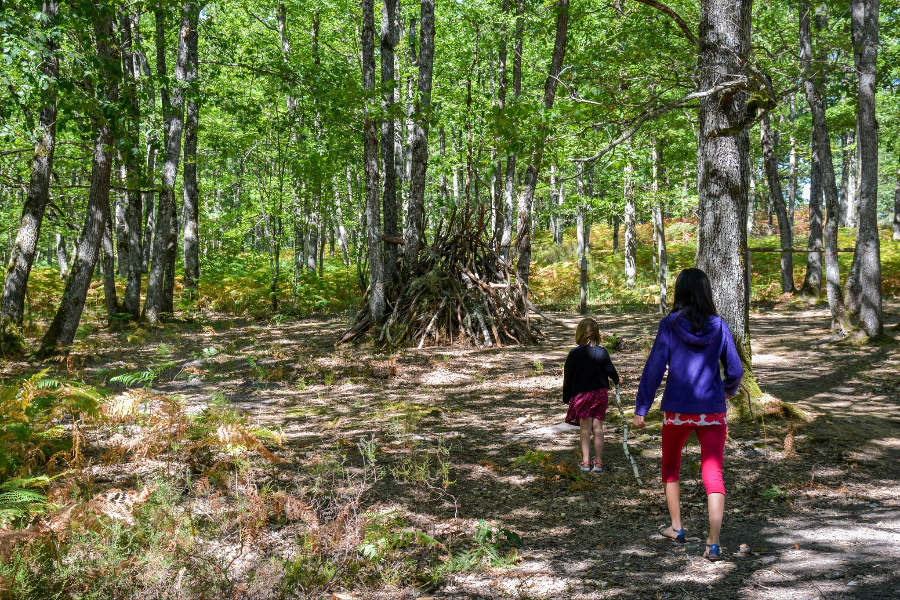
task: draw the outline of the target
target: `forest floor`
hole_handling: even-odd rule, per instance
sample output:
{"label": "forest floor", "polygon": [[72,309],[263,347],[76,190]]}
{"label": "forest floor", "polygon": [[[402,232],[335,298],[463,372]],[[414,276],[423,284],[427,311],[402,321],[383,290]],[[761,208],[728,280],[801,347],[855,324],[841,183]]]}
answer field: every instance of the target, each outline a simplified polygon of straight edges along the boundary
{"label": "forest floor", "polygon": [[[179,394],[193,409],[206,405],[214,395],[224,396],[254,422],[282,428],[284,439],[277,479],[302,488],[332,460],[361,471],[360,438],[374,439],[374,457],[386,469],[361,497],[367,512],[391,511],[451,549],[470,542],[479,521],[520,535],[524,546],[507,555],[503,566],[448,573],[436,587],[427,590],[399,589],[369,592],[381,597],[497,598],[900,598],[900,353],[894,343],[874,347],[825,342],[829,320],[826,308],[794,306],[756,308],[751,319],[755,371],[764,392],[798,407],[803,417],[768,417],[760,434],[750,425],[732,427],[726,449],[725,472],[728,495],[722,541],[725,560],[715,564],[702,559],[706,527],[705,497],[699,474],[699,449],[693,436],[685,450],[682,485],[683,516],[688,533],[687,545],[670,544],[655,532],[668,519],[658,478],[660,454],[658,404],[648,428],[629,441],[644,483],[639,486],[622,451],[621,420],[612,395],[606,424],[605,472],[599,476],[578,473],[578,430],[562,423],[566,407],[560,402],[561,368],[574,336],[575,315],[555,313],[564,324],[542,324],[547,339],[539,346],[494,348],[430,347],[379,354],[369,346],[334,346],[347,324],[340,318],[276,322],[225,319],[171,324],[131,343],[124,332],[99,334],[80,375],[97,386],[116,374],[163,361],[176,361],[152,387],[163,394]],[[623,379],[620,395],[629,419],[643,363],[656,330],[656,314],[595,314],[607,339],[618,338],[622,347],[612,357]],[[898,336],[900,303],[886,303],[886,332]],[[441,485],[440,462],[449,463],[448,486]]]}

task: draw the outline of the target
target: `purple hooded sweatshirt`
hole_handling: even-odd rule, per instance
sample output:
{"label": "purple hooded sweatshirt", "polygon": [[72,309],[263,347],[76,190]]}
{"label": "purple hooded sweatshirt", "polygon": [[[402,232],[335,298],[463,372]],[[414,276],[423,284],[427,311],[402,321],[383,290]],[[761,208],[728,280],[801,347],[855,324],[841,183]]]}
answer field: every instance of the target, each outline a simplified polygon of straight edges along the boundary
{"label": "purple hooded sweatshirt", "polygon": [[[726,394],[735,395],[744,372],[729,328],[721,317],[710,316],[702,333],[692,333],[688,319],[680,318],[680,311],[669,315],[660,322],[657,336],[644,368],[637,393],[635,415],[646,415],[654,402],[654,398],[668,367],[668,376],[661,406],[662,410],[686,414],[717,413],[726,412]],[[719,367],[720,361],[724,368],[725,379],[723,383]]]}

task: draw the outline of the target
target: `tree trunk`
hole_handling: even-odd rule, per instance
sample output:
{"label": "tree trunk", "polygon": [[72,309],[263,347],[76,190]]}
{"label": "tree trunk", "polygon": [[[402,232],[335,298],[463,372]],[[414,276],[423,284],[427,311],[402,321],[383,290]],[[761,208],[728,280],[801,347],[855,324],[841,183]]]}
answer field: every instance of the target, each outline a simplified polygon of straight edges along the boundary
{"label": "tree trunk", "polygon": [[[515,151],[508,151],[504,179],[504,221],[501,242],[501,254],[507,261],[510,257],[510,249],[512,241],[515,201],[515,177],[517,156]],[[518,0],[513,62],[513,85],[514,99],[518,100],[521,93],[522,65],[522,43],[524,27],[524,16],[525,0]],[[505,108],[505,88],[506,84],[505,69],[505,56],[504,54],[503,73],[501,77],[501,83],[504,87],[504,104],[502,108]],[[504,15],[508,14],[509,10],[508,0],[504,1]]]}
{"label": "tree trunk", "polygon": [[624,240],[625,244],[624,267],[627,288],[633,287],[636,279],[636,239],[635,226],[636,212],[634,194],[634,161],[629,157],[624,168],[624,199],[625,203],[624,214]]}
{"label": "tree trunk", "polygon": [[[161,314],[172,302],[165,279],[171,263],[173,268],[177,238],[173,237],[172,224],[175,212],[174,186],[181,152],[182,133],[184,121],[184,88],[180,85],[175,86],[170,99],[168,87],[163,85],[161,89],[162,105],[165,116],[164,133],[165,156],[155,227],[153,258],[149,276],[143,317],[152,325],[158,324]],[[187,39],[192,28],[196,26],[198,14],[196,2],[189,0],[183,4],[177,50],[175,77],[179,83],[185,82],[188,50]],[[166,82],[165,18],[162,10],[155,10],[157,26],[156,33],[157,67],[160,80]]]}
{"label": "tree trunk", "polygon": [[55,247],[56,255],[60,271],[60,278],[64,281],[69,277],[69,268],[68,253],[66,247],[66,240],[61,234],[57,233],[56,236],[56,245]]}
{"label": "tree trunk", "polygon": [[859,324],[869,338],[883,334],[882,281],[877,215],[878,171],[878,132],[875,104],[880,0],[851,0],[851,26],[855,69],[858,77],[857,94],[858,111],[857,116],[858,146],[860,170],[859,183],[857,237],[851,272],[847,286],[847,302],[851,315],[858,318]]}
{"label": "tree trunk", "polygon": [[841,179],[839,192],[841,207],[841,225],[845,227],[849,227],[851,207],[849,200],[849,193],[850,159],[851,154],[848,148],[849,140],[848,141],[849,133],[845,132],[840,135],[841,143]]}
{"label": "tree trunk", "polygon": [[342,257],[342,261],[345,266],[349,265],[349,256],[348,233],[344,221],[341,196],[339,188],[338,175],[334,175],[332,180],[334,189],[335,199],[335,227],[337,238],[337,242],[341,252]]}
{"label": "tree trunk", "polygon": [[810,179],[809,221],[809,235],[807,247],[818,251],[807,253],[807,270],[801,290],[801,294],[818,297],[821,291],[822,269],[823,229],[822,200],[822,181],[820,161],[816,143],[813,139],[812,146],[811,170]]}
{"label": "tree trunk", "polygon": [[613,253],[619,253],[619,237],[620,219],[619,215],[614,215],[613,220]]}
{"label": "tree trunk", "polygon": [[405,256],[410,273],[415,273],[420,246],[425,227],[425,206],[424,201],[428,156],[428,115],[430,111],[433,73],[434,42],[435,36],[434,0],[421,0],[420,28],[421,34],[418,61],[418,94],[414,110],[415,117],[411,124],[410,138],[411,158],[410,193],[408,201]]}
{"label": "tree trunk", "polygon": [[[826,208],[827,218],[824,234],[826,278],[826,292],[832,316],[832,328],[836,335],[842,335],[847,327],[845,311],[841,291],[837,246],[839,211],[839,201],[832,156],[830,138],[827,127],[824,87],[812,71],[812,49],[810,27],[811,12],[809,3],[805,1],[800,4],[799,32],[801,65],[804,71],[804,89],[811,113],[813,125],[812,130],[814,141],[813,152],[818,154],[818,162]],[[822,30],[826,26],[817,16],[817,29]]]}
{"label": "tree trunk", "polygon": [[[54,35],[49,35],[45,54],[41,67],[42,74],[47,79],[49,84],[39,118],[38,136],[32,157],[32,168],[18,233],[10,255],[0,303],[0,325],[9,320],[16,326],[22,325],[24,314],[24,304],[30,272],[34,258],[46,205],[49,198],[49,188],[56,142],[57,99],[56,80],[59,74],[58,48]],[[48,32],[56,26],[59,7],[59,0],[45,0],[42,11],[48,17],[44,24]]]}
{"label": "tree trunk", "polygon": [[659,194],[659,181],[662,174],[663,165],[662,160],[662,145],[654,138],[651,158],[653,163],[652,180],[653,208],[654,215],[653,222],[655,228],[657,243],[656,252],[658,267],[659,305],[660,314],[665,315],[667,311],[667,283],[668,273],[664,215],[663,207],[664,201]]}
{"label": "tree trunk", "polygon": [[[140,75],[140,60],[136,48],[136,32],[133,25],[139,19],[138,15],[123,12],[120,17],[120,28],[122,37],[124,74],[123,87],[129,119],[127,145],[133,150],[127,151],[124,159],[126,175],[126,200],[125,217],[128,249],[126,270],[127,280],[122,310],[130,315],[131,320],[138,320],[140,315],[141,275],[144,269],[143,260],[142,227],[142,196],[140,189],[142,182],[142,157],[134,150],[140,146],[140,109],[138,91],[138,86]],[[120,266],[124,259],[120,252]]]}
{"label": "tree trunk", "polygon": [[755,238],[759,233],[756,221],[755,210],[757,190],[756,189],[756,183],[755,168],[751,165],[749,172],[749,188],[747,214],[747,227],[748,235]]}
{"label": "tree trunk", "polygon": [[858,140],[855,127],[850,142],[857,146],[849,152],[848,178],[847,211],[846,222],[848,227],[855,227],[857,220],[858,179],[859,170],[858,151]]}
{"label": "tree trunk", "polygon": [[797,163],[797,151],[794,127],[796,116],[796,107],[795,94],[792,93],[790,97],[790,110],[791,132],[789,138],[790,147],[789,166],[787,207],[790,226],[792,233],[794,225],[795,205],[797,191],[798,176]]}
{"label": "tree trunk", "polygon": [[[129,262],[129,236],[126,216],[128,199],[127,192],[118,192],[113,208],[115,235],[115,251],[114,260],[118,277],[127,277]],[[120,151],[117,153],[119,162],[117,184],[127,187],[128,178],[126,166]]]}
{"label": "tree trunk", "polygon": [[108,322],[111,324],[119,311],[119,307],[115,284],[115,256],[112,233],[113,229],[112,219],[108,217],[103,233],[102,245],[103,255],[102,261],[104,286],[104,294],[105,304]]}
{"label": "tree trunk", "polygon": [[775,139],[771,131],[769,115],[765,114],[761,122],[761,143],[763,151],[763,160],[766,173],[769,191],[769,202],[773,206],[778,219],[781,248],[781,281],[782,293],[794,293],[792,252],[788,251],[792,248],[792,229],[783,195],[779,177],[777,151]]}
{"label": "tree trunk", "polygon": [[307,273],[315,273],[317,270],[317,255],[319,240],[318,238],[320,217],[319,208],[320,197],[317,195],[312,198],[313,205],[311,209],[308,213],[305,241],[305,260]]}
{"label": "tree trunk", "polygon": [[446,168],[446,139],[444,127],[440,127],[439,132],[439,154],[441,158],[440,191],[441,198],[445,205],[449,200],[449,191],[447,183]]}
{"label": "tree trunk", "polygon": [[553,244],[561,245],[561,232],[559,208],[560,203],[558,195],[560,189],[557,185],[556,174],[556,169],[555,165],[550,165],[549,196],[549,203],[550,227]]}
{"label": "tree trunk", "polygon": [[894,211],[893,220],[892,237],[893,241],[900,241],[900,164],[898,164],[896,184],[895,183],[894,204]]}
{"label": "tree trunk", "polygon": [[[548,134],[547,125],[543,123],[539,126],[537,147],[532,153],[530,163],[527,167],[522,189],[518,198],[517,260],[516,274],[518,281],[522,283],[526,290],[529,282],[531,254],[531,210],[542,161],[545,141]],[[545,110],[550,111],[553,107],[558,79],[563,63],[566,49],[569,12],[569,0],[557,0],[557,15],[554,48],[548,75],[545,84],[543,100]]]}
{"label": "tree trunk", "polygon": [[586,256],[585,224],[584,213],[584,185],[583,170],[584,164],[581,162],[576,162],[576,193],[578,197],[578,206],[576,212],[576,235],[577,255],[580,263],[582,257]]}
{"label": "tree trunk", "polygon": [[[383,261],[378,152],[378,125],[375,118],[376,108],[370,99],[366,103],[363,127],[366,212],[366,224],[368,243],[369,291],[368,289],[370,318],[373,325],[381,324],[386,306]],[[362,0],[362,76],[363,88],[368,91],[373,89],[375,85],[374,32],[374,11],[373,0]]]}
{"label": "tree trunk", "polygon": [[[75,258],[56,315],[42,340],[40,354],[48,355],[72,343],[80,321],[99,251],[104,230],[110,220],[109,209],[110,180],[112,167],[112,149],[115,143],[110,123],[101,117],[94,117],[95,140],[92,158],[91,180],[85,219]],[[118,102],[119,59],[113,37],[113,17],[110,8],[101,9],[102,13],[96,16],[94,25],[97,55],[110,72],[97,79],[107,87],[102,92],[110,104]]]}
{"label": "tree trunk", "polygon": [[161,309],[161,313],[174,314],[174,296],[175,274],[177,254],[177,242],[179,227],[175,202],[174,190],[173,189],[172,201],[169,205],[169,222],[170,226],[169,233],[170,244],[167,247],[165,254],[165,263],[163,292]]}
{"label": "tree trunk", "polygon": [[[153,180],[156,163],[156,152],[157,140],[153,138],[155,132],[150,132],[146,146],[147,153],[145,177],[140,177],[141,186],[146,186],[146,191],[141,192],[142,200],[138,217],[144,226],[140,257],[140,274],[147,273],[152,259],[153,237],[155,226],[154,192],[149,182]],[[148,91],[148,104],[150,113],[155,112],[155,93],[151,70],[145,54],[140,48],[141,36],[139,27],[140,15],[134,12],[131,16],[131,33],[133,40],[133,54],[135,77],[144,77]],[[133,306],[129,310],[132,314],[139,314],[140,278],[136,283],[132,282],[131,286],[136,286],[137,292],[137,313]],[[130,295],[126,289],[126,304]],[[140,226],[136,229],[140,233]]]}
{"label": "tree trunk", "polygon": [[[735,134],[731,128],[740,126],[745,122],[748,93],[741,90],[726,94],[703,97],[700,101],[700,124],[698,150],[698,239],[697,266],[709,275],[717,309],[730,328],[743,364],[751,371],[751,351],[749,329],[749,287],[745,277],[744,257],[747,244],[746,226],[749,174],[749,134],[743,126]],[[730,80],[735,74],[745,72],[750,48],[752,0],[702,0],[699,32],[700,44],[699,61],[700,89],[705,90]]]}
{"label": "tree trunk", "polygon": [[[381,119],[380,129],[381,133],[380,147],[381,155],[383,232],[386,237],[398,237],[398,227],[397,181],[395,163],[395,121],[390,112],[396,101],[397,92],[394,71],[394,51],[397,41],[398,0],[384,0],[382,11],[380,49],[382,98],[382,110],[385,117]],[[397,278],[397,268],[398,246],[394,244],[385,244],[383,253],[384,263],[384,277],[386,282],[394,282]]]}
{"label": "tree trunk", "polygon": [[183,214],[184,224],[184,287],[193,295],[199,283],[200,272],[199,259],[199,194],[197,176],[197,131],[199,119],[199,100],[196,82],[198,75],[198,33],[196,24],[190,28],[186,42],[187,48],[187,61],[185,79],[187,85],[186,104],[186,113],[184,133],[183,196],[184,202]]}

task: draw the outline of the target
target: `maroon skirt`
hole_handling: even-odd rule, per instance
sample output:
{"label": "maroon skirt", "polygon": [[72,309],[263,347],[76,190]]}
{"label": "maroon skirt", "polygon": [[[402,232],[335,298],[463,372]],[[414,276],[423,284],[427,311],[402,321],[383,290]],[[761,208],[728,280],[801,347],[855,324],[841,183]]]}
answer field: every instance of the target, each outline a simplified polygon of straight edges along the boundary
{"label": "maroon skirt", "polygon": [[593,391],[585,392],[577,395],[570,400],[565,422],[571,425],[580,425],[580,420],[590,418],[604,420],[608,405],[608,389],[599,389]]}

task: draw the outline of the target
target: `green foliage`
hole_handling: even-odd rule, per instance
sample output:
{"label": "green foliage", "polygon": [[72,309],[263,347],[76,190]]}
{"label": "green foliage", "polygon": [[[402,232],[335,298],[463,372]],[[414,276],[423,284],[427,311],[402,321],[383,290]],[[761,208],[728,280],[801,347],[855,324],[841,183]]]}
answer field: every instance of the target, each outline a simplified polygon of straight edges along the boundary
{"label": "green foliage", "polygon": [[77,383],[47,378],[48,368],[22,381],[3,385],[0,389],[0,479],[23,474],[52,460],[76,461],[80,459],[80,440],[77,427],[68,435],[59,423],[66,418],[77,424],[82,417],[93,418],[99,414],[100,394],[92,388]]}
{"label": "green foliage", "polygon": [[12,478],[0,484],[0,526],[19,525],[26,523],[35,515],[44,513],[55,507],[47,499],[45,495],[40,489],[50,484],[51,478],[47,476]]}
{"label": "green foliage", "polygon": [[376,514],[369,513],[365,514],[364,539],[358,550],[366,560],[375,561],[387,558],[391,555],[406,550],[414,544],[426,548],[431,548],[439,545],[438,541],[423,532],[409,528],[405,522],[395,510],[384,513]]}
{"label": "green foliage", "polygon": [[437,443],[432,447],[423,442],[413,442],[408,445],[409,453],[398,463],[390,467],[391,474],[399,481],[403,483],[412,483],[430,487],[439,487],[446,489],[455,482],[450,479],[450,446],[445,444],[443,438],[438,438]]}
{"label": "green foliage", "polygon": [[525,454],[514,459],[513,465],[517,467],[525,465],[535,468],[541,467],[550,463],[552,459],[552,453],[544,451],[528,450]]}
{"label": "green foliage", "polygon": [[523,546],[522,537],[518,534],[505,528],[491,527],[483,520],[479,520],[474,532],[472,545],[465,551],[454,555],[436,571],[440,574],[471,570],[484,566],[498,568],[511,567],[516,563],[519,557],[517,550]]}
{"label": "green foliage", "polygon": [[167,361],[151,367],[146,370],[132,373],[126,373],[110,378],[110,382],[117,382],[121,383],[127,387],[134,387],[145,383],[145,387],[149,388],[162,372],[177,365],[176,361]]}
{"label": "green foliage", "polygon": [[759,493],[760,497],[771,502],[782,500],[786,498],[784,491],[779,488],[778,486],[774,484]]}

